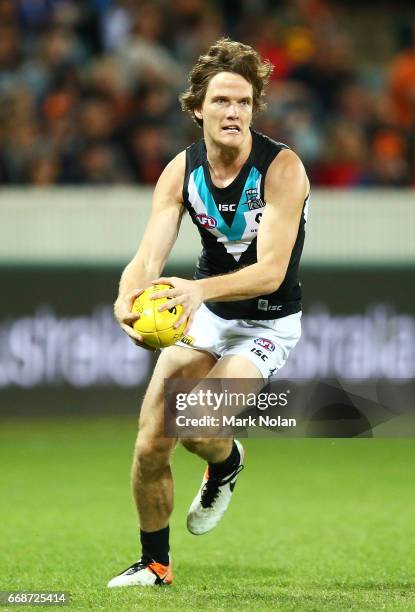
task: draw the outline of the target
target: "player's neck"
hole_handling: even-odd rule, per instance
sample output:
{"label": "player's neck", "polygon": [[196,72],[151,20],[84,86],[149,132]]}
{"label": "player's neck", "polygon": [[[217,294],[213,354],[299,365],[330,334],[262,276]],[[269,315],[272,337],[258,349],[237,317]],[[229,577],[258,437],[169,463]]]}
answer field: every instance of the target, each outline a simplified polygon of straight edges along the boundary
{"label": "player's neck", "polygon": [[212,141],[205,139],[207,152],[207,158],[211,174],[213,180],[229,182],[238,174],[250,155],[252,144],[252,137],[249,133],[249,137],[242,147],[225,147]]}

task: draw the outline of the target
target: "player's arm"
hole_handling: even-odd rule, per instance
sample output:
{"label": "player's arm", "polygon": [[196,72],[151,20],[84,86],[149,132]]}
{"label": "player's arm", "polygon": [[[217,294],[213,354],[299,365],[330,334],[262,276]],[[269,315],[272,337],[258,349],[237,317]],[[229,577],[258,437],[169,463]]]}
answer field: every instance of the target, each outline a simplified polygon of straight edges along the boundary
{"label": "player's arm", "polygon": [[233,273],[194,281],[172,278],[166,278],[161,280],[172,285],[176,288],[165,293],[176,300],[169,302],[169,306],[179,303],[183,304],[186,314],[192,315],[201,302],[218,301],[233,301],[251,298],[276,291],[284,279],[298,232],[299,224],[305,198],[309,190],[309,184],[305,170],[297,155],[290,150],[284,150],[275,159],[268,170],[265,185],[265,198],[267,203],[262,216],[257,239],[257,262]]}
{"label": "player's arm", "polygon": [[142,239],[137,252],[122,273],[119,285],[119,293],[114,305],[114,314],[122,329],[134,340],[140,342],[142,338],[132,329],[132,323],[140,317],[131,311],[133,301],[151,282],[156,277],[160,275],[176,239],[184,211],[182,193],[185,168],[185,151],[178,155],[166,166],[157,183],[154,190],[151,213]]}
{"label": "player's arm", "polygon": [[294,244],[297,236],[304,200],[309,190],[309,185],[305,170],[297,155],[290,150],[283,150],[270,166],[265,183],[265,199],[266,203],[259,227],[257,241],[257,262],[231,274],[205,279],[199,281],[203,288],[203,301],[231,301],[251,298],[276,291],[284,280]]}

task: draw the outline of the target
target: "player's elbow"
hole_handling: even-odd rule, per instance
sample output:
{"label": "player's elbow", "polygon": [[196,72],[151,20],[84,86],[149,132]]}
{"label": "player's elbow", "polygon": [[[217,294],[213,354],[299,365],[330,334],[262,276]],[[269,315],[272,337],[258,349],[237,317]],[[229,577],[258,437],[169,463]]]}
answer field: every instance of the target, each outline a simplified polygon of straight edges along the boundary
{"label": "player's elbow", "polygon": [[281,282],[274,282],[276,281],[269,283],[268,288],[266,292],[267,294],[271,294],[278,290],[281,284]]}
{"label": "player's elbow", "polygon": [[262,288],[262,293],[268,295],[273,293],[278,290],[283,280],[284,279],[279,276],[274,274],[271,278],[271,276],[266,279],[264,279],[263,290]]}
{"label": "player's elbow", "polygon": [[259,263],[262,269],[262,274],[259,274],[257,278],[261,278],[261,292],[264,296],[266,294],[268,295],[278,290],[284,279],[286,273],[286,269],[282,270],[280,265],[276,264],[275,261],[268,260],[264,260]]}

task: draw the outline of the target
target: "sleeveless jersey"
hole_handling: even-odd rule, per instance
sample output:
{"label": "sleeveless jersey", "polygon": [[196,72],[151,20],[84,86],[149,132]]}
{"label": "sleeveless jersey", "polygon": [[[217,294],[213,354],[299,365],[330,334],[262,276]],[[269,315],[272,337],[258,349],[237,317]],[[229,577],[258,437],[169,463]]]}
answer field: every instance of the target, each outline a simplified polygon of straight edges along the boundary
{"label": "sleeveless jersey", "polygon": [[[209,169],[205,144],[203,139],[189,146],[186,150],[186,168],[183,189],[183,202],[200,234],[203,248],[196,267],[194,278],[198,279],[230,273],[246,266],[257,262],[257,234],[263,210],[266,205],[264,198],[264,186],[266,173],[271,163],[282,149],[288,149],[286,145],[275,141],[266,136],[252,130],[252,148],[248,159],[238,175],[231,184],[224,188],[218,188],[213,184]],[[298,278],[298,269],[303,246],[308,203],[307,195],[303,208],[297,236],[284,280],[276,292],[248,299],[225,302],[207,302],[206,307],[224,319],[274,319],[286,316],[301,310],[301,290]]]}

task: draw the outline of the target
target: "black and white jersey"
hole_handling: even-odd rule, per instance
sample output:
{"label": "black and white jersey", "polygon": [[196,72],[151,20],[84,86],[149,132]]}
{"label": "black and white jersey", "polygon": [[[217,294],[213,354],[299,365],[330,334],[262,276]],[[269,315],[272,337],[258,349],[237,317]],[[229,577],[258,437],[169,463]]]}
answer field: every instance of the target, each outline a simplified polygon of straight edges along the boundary
{"label": "black and white jersey", "polygon": [[[289,147],[252,130],[252,148],[249,157],[238,175],[231,184],[224,188],[218,188],[213,184],[209,169],[205,144],[203,139],[189,146],[186,150],[186,167],[183,191],[184,204],[200,233],[203,249],[198,261],[194,277],[198,279],[228,273],[257,262],[257,235],[263,210],[266,205],[264,197],[264,186],[267,169],[280,151]],[[308,196],[305,201],[295,244],[292,251],[286,275],[277,291],[250,299],[227,302],[209,302],[205,305],[213,312],[224,319],[274,319],[286,316],[301,310],[301,291],[298,279],[298,269],[303,246],[308,204]]]}

